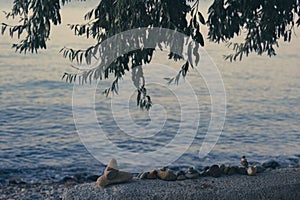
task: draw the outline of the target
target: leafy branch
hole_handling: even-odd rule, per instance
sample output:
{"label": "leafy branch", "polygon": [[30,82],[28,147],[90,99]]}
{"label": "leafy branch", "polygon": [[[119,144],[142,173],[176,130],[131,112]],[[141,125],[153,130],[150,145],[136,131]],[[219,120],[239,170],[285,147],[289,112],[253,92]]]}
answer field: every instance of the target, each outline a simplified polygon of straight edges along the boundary
{"label": "leafy branch", "polygon": [[[229,0],[225,1],[214,1],[209,10],[208,24],[209,30],[208,36],[211,41],[216,42],[225,41],[228,47],[232,47],[234,53],[223,57],[231,61],[241,60],[244,55],[247,56],[252,52],[256,52],[259,56],[265,53],[271,57],[276,55],[275,47],[279,47],[278,42],[281,38],[286,42],[290,42],[296,18],[299,18],[296,22],[298,27],[300,24],[300,1],[290,1],[286,2],[282,1],[255,1],[249,4],[244,0],[238,1]],[[241,36],[244,31],[245,33],[245,37],[243,42],[239,43],[234,43],[228,41],[237,36]]]}

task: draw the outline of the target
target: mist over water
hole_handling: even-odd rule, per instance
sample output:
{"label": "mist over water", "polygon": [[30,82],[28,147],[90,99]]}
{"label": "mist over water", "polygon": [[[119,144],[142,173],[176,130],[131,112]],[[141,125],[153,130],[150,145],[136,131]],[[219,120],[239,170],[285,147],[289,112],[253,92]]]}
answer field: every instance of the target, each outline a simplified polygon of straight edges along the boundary
{"label": "mist over water", "polygon": [[[104,165],[98,161],[88,152],[77,133],[74,123],[72,109],[72,95],[73,85],[60,80],[64,71],[72,71],[70,63],[57,53],[64,46],[79,48],[85,48],[94,41],[70,36],[73,33],[64,26],[69,23],[76,23],[93,4],[75,3],[65,7],[63,11],[65,21],[61,26],[54,29],[47,51],[42,51],[37,55],[24,55],[16,53],[10,47],[12,40],[5,36],[0,36],[0,183],[12,176],[21,176],[25,181],[52,180],[59,180],[63,177],[80,173],[95,174],[100,174]],[[221,72],[226,90],[227,102],[227,114],[223,132],[214,148],[206,158],[198,158],[198,152],[209,125],[211,100],[204,80],[191,70],[188,75],[187,80],[198,86],[194,88],[198,99],[200,112],[199,129],[191,147],[182,157],[171,165],[176,166],[203,166],[222,163],[237,164],[241,155],[247,155],[249,160],[261,162],[272,159],[279,161],[284,166],[292,166],[299,165],[300,153],[300,58],[297,54],[300,50],[300,39],[295,36],[290,44],[282,44],[276,57],[270,58],[253,55],[241,62],[231,63],[224,61],[222,55],[231,52],[221,44],[213,44],[206,42],[205,48]],[[162,146],[173,138],[179,126],[180,117],[177,98],[164,87],[153,84],[148,88],[154,103],[164,107],[168,118],[163,132],[139,143],[120,132],[114,121],[110,108],[111,98],[106,98],[100,93],[110,82],[105,82],[97,88],[96,101],[96,110],[97,116],[105,124],[112,124],[105,127],[111,141],[116,142],[121,149],[132,151],[148,151]],[[167,60],[167,52],[158,52],[152,65],[147,66],[145,74],[147,83],[147,77],[157,76],[157,70],[152,71],[151,67],[165,65],[175,69],[180,69],[181,64]],[[139,110],[135,104],[135,94],[132,94],[129,108],[132,119],[140,126],[146,126],[150,119],[148,113]],[[120,94],[120,98],[127,100],[128,96]],[[99,144],[100,149],[106,147]],[[0,18],[3,22],[3,14]]]}

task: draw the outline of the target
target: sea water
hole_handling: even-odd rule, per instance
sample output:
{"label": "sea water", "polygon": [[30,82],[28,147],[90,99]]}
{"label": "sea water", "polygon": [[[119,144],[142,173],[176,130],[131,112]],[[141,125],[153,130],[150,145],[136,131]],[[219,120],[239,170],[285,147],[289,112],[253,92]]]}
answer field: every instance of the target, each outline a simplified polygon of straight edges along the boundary
{"label": "sea water", "polygon": [[[79,48],[85,48],[94,43],[92,40],[70,36],[72,32],[66,28],[66,24],[75,23],[82,18],[78,13],[83,14],[91,8],[92,4],[76,3],[64,7],[64,20],[62,25],[54,29],[46,51],[41,51],[37,54],[30,54],[25,55],[14,52],[10,47],[14,40],[6,36],[0,36],[0,171],[0,182],[4,183],[8,178],[17,176],[28,182],[35,182],[41,180],[60,180],[64,177],[79,174],[100,174],[105,164],[95,158],[81,138],[75,125],[72,109],[72,99],[73,85],[60,80],[65,71],[74,71],[70,66],[70,62],[62,57],[58,52],[64,46]],[[181,85],[189,81],[195,83],[194,88],[198,103],[200,114],[198,128],[189,149],[183,153],[181,157],[169,165],[172,166],[191,166],[202,167],[213,164],[238,164],[241,155],[246,155],[249,160],[262,163],[273,158],[283,166],[299,166],[300,152],[300,58],[297,54],[300,50],[300,39],[294,36],[291,44],[280,43],[277,56],[270,58],[263,56],[252,55],[241,62],[231,63],[223,60],[223,55],[231,52],[222,44],[214,44],[206,42],[205,49],[220,72],[226,93],[226,116],[222,133],[210,153],[204,157],[199,157],[199,150],[207,133],[211,117],[211,97],[203,77],[190,70],[186,82],[182,80]],[[154,108],[158,104],[163,109],[162,116],[166,117],[164,128],[159,130],[159,134],[147,136],[147,129],[145,133],[146,139],[140,140],[127,135],[122,132],[116,122],[114,117],[122,118],[121,112],[114,116],[110,107],[112,98],[107,98],[101,94],[108,82],[105,82],[97,88],[95,109],[99,123],[102,123],[109,139],[124,151],[140,153],[159,149],[164,146],[174,138],[180,126],[181,115],[180,104],[176,96],[168,89],[168,85],[149,85],[148,89],[151,94]],[[166,70],[160,67],[170,67],[176,70],[180,70],[181,64],[167,60],[167,52],[157,52],[154,64],[145,67],[146,84],[151,77],[155,77]],[[130,128],[132,121],[140,127],[145,126],[152,121],[147,111],[143,111],[136,107],[136,96],[131,94],[129,104],[131,120],[122,122]],[[120,90],[119,98],[127,101],[129,97]],[[98,144],[99,151],[106,151],[107,144]],[[135,160],[129,160],[128,165],[135,165]],[[169,152],[170,156],[179,152]],[[113,157],[115,152],[109,152]],[[147,156],[141,159],[148,160]],[[193,110],[194,104],[189,109]],[[132,76],[127,72],[128,77]],[[188,102],[188,98],[183,99]]]}

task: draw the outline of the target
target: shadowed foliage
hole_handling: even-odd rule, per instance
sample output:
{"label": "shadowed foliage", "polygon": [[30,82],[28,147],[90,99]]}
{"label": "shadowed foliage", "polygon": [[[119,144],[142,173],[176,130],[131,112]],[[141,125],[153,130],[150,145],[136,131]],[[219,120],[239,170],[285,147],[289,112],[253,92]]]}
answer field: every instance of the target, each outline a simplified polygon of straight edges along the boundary
{"label": "shadowed foliage", "polygon": [[275,51],[275,47],[278,47],[278,41],[281,37],[285,41],[291,41],[293,30],[295,23],[299,26],[300,22],[299,18],[300,12],[300,2],[297,0],[292,0],[288,1],[280,0],[275,1],[269,0],[215,0],[208,11],[209,16],[208,19],[207,24],[209,28],[209,33],[208,35],[209,39],[215,42],[225,41],[227,42],[236,36],[241,35],[244,37],[244,42],[240,43],[233,43],[229,42],[228,46],[233,48],[236,53],[226,56],[226,59],[235,60],[238,58],[241,60],[243,55],[247,56],[252,52],[256,52],[260,55],[266,52],[268,56],[272,56],[276,55]]}
{"label": "shadowed foliage", "polygon": [[[276,55],[275,50],[281,37],[285,41],[291,41],[293,30],[295,24],[299,26],[300,4],[299,0],[276,0],[214,0],[208,11],[208,20],[204,19],[199,7],[200,0],[101,0],[98,5],[83,16],[87,23],[82,24],[72,24],[68,25],[75,35],[95,39],[95,45],[82,49],[74,49],[65,47],[60,51],[64,57],[78,64],[84,63],[89,65],[99,58],[104,50],[100,46],[105,40],[119,33],[136,28],[143,27],[148,28],[159,27],[174,30],[184,34],[204,47],[204,38],[201,32],[201,26],[208,26],[208,39],[214,42],[226,42],[228,47],[232,48],[234,53],[224,57],[230,61],[241,60],[243,55],[248,56],[252,51],[260,55],[265,53],[269,56]],[[19,43],[11,45],[19,53],[36,52],[40,49],[46,49],[52,26],[61,24],[61,7],[72,0],[14,0],[12,10],[6,14],[6,18],[15,18],[19,19],[19,24],[10,25],[2,22],[2,34],[8,33],[11,37],[19,37]],[[69,82],[77,82],[81,84],[113,76],[115,78],[110,87],[103,92],[107,95],[111,92],[118,93],[118,84],[125,72],[135,68],[132,72],[134,81],[138,91],[137,104],[142,108],[150,109],[152,102],[146,91],[144,76],[135,76],[142,73],[142,68],[136,68],[151,61],[155,48],[142,48],[121,54],[114,60],[108,63],[101,63],[96,67],[89,69],[78,69],[78,73],[65,73],[62,78]],[[171,51],[167,57],[175,61],[183,59],[183,55],[172,52],[173,39],[171,35],[163,41],[156,41],[155,46],[162,50],[161,45],[170,46]],[[187,60],[182,66],[178,76],[169,80],[178,83],[179,75],[185,77],[192,64]],[[131,43],[145,42],[150,37],[142,36],[138,38],[132,38]],[[195,63],[199,62],[198,46],[193,46],[193,51],[188,52],[197,58]],[[234,43],[230,41],[237,36],[243,37],[242,43]],[[118,51],[115,47],[110,48],[104,51]],[[183,47],[185,41],[181,41]]]}

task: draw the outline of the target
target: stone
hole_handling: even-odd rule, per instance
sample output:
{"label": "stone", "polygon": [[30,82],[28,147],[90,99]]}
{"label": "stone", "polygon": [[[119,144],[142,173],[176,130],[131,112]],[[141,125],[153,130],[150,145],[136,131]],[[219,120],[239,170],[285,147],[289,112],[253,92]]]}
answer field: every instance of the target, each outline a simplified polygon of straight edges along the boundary
{"label": "stone", "polygon": [[108,164],[107,167],[112,168],[118,170],[119,170],[116,159],[112,158]]}
{"label": "stone", "polygon": [[143,172],[139,174],[138,177],[138,178],[143,179],[147,179],[147,176],[149,172]]}
{"label": "stone", "polygon": [[192,167],[191,167],[186,171],[185,176],[185,177],[189,179],[193,179],[198,178],[200,174],[199,173],[199,172]]}
{"label": "stone", "polygon": [[99,176],[97,175],[91,175],[87,177],[87,181],[96,182]]}
{"label": "stone", "polygon": [[148,173],[146,177],[148,179],[157,179],[157,175],[152,173]]}
{"label": "stone", "polygon": [[237,173],[238,167],[234,166],[230,167],[228,167],[227,175],[232,175]]}
{"label": "stone", "polygon": [[163,167],[159,170],[162,171],[166,171],[167,170],[166,167]]}
{"label": "stone", "polygon": [[20,177],[16,176],[17,177],[11,177],[8,179],[8,183],[11,184],[26,184]]}
{"label": "stone", "polygon": [[228,174],[228,173],[230,169],[230,167],[228,166],[224,168],[224,174]]}
{"label": "stone", "polygon": [[97,180],[96,184],[102,187],[105,187],[112,184],[123,183],[130,181],[133,177],[134,176],[130,173],[123,171],[118,171],[118,175],[113,179],[110,180],[105,176],[104,175],[99,177]]}
{"label": "stone", "polygon": [[225,165],[223,164],[221,165],[219,166],[221,167],[219,167],[222,173],[224,174]]}
{"label": "stone", "polygon": [[209,166],[205,166],[207,167],[204,167],[203,171],[208,171],[210,167]]}
{"label": "stone", "polygon": [[157,175],[157,171],[153,169],[148,173]]}
{"label": "stone", "polygon": [[212,165],[209,169],[209,175],[213,177],[217,178],[221,176],[221,171],[218,165]]}
{"label": "stone", "polygon": [[185,172],[181,170],[176,173],[177,176],[181,175],[185,175]]}
{"label": "stone", "polygon": [[104,172],[104,175],[108,178],[106,179],[111,180],[115,178],[118,174],[119,170],[112,168],[107,167]]}
{"label": "stone", "polygon": [[178,180],[185,180],[186,179],[185,172],[184,171],[180,171],[176,173],[177,179]]}
{"label": "stone", "polygon": [[167,170],[164,168],[160,170],[157,172],[157,175],[160,179],[168,181],[173,181],[177,180],[177,176],[175,175],[173,171],[169,170]]}
{"label": "stone", "polygon": [[208,176],[208,172],[206,171],[201,171],[200,173],[199,171],[199,176],[203,177]]}
{"label": "stone", "polygon": [[238,172],[237,170],[238,174],[244,175],[247,175],[247,169],[244,167],[238,167]]}
{"label": "stone", "polygon": [[261,173],[265,171],[265,168],[263,166],[257,165],[259,166],[253,166],[256,167],[257,173]]}
{"label": "stone", "polygon": [[278,162],[277,162],[273,160],[269,161],[268,161],[262,164],[263,167],[267,169],[268,168],[275,169],[281,166],[280,165]]}
{"label": "stone", "polygon": [[177,175],[177,180],[181,181],[179,180],[185,180],[186,178],[186,176],[182,174],[178,176]]}
{"label": "stone", "polygon": [[117,162],[115,159],[111,159],[109,163],[105,169],[103,175],[98,178],[96,182],[98,186],[105,187],[112,184],[128,182],[129,181],[133,178],[133,175],[131,173],[123,171],[120,171],[118,167]]}
{"label": "stone", "polygon": [[255,167],[251,166],[249,166],[247,170],[247,172],[249,176],[253,176],[256,175],[257,169]]}
{"label": "stone", "polygon": [[117,163],[116,159],[112,158],[114,159],[111,159],[104,171],[104,177],[105,175],[107,179],[110,180],[114,179],[118,174],[119,168],[117,164]]}
{"label": "stone", "polygon": [[242,156],[241,161],[241,165],[247,168],[248,166],[248,162],[245,156]]}

